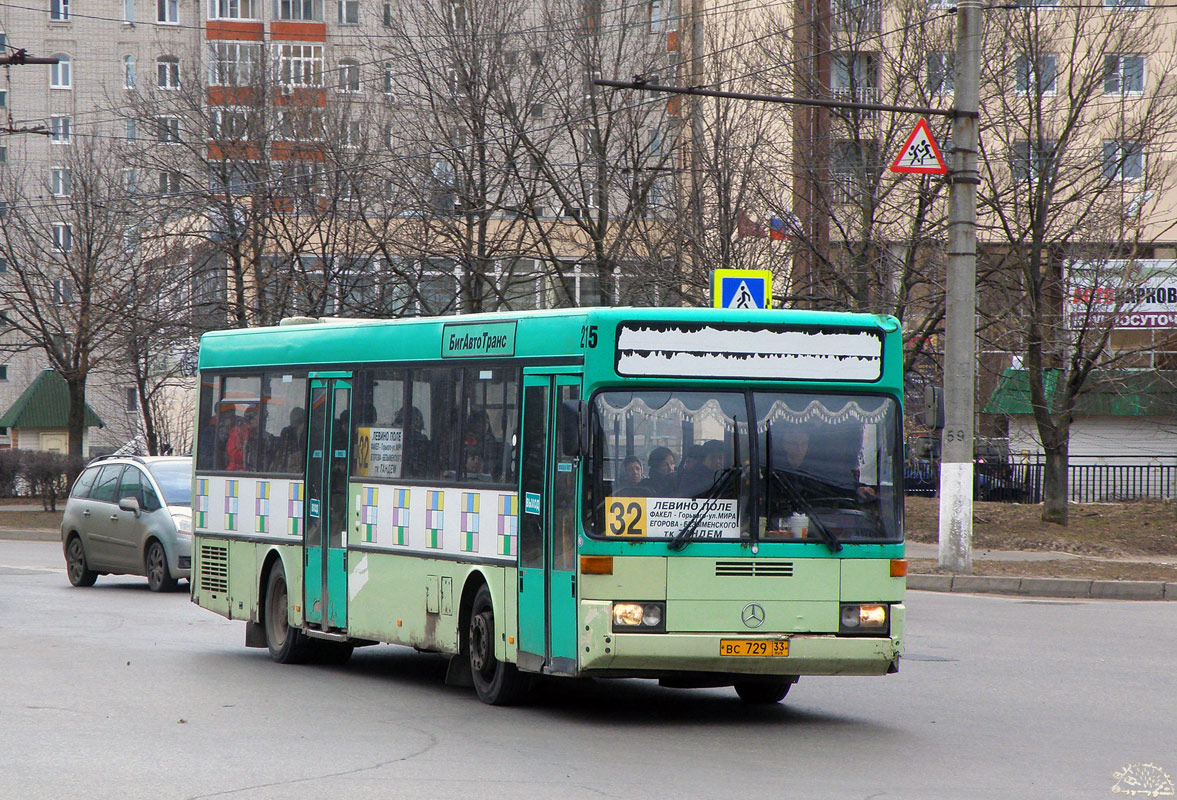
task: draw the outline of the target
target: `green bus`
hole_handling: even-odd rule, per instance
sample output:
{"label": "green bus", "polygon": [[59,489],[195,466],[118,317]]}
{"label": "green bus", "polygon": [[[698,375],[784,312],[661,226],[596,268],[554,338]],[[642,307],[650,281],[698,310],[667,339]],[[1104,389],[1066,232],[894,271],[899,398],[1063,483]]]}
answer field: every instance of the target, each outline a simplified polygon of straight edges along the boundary
{"label": "green bus", "polygon": [[583,308],[389,321],[291,319],[276,327],[212,332],[201,338],[194,485],[193,602],[225,617],[246,621],[246,646],[266,647],[277,662],[345,662],[356,646],[386,642],[451,656],[446,682],[473,687],[485,703],[520,701],[534,676],[641,677],[680,687],[732,686],[746,703],[776,703],[801,675],[878,675],[896,672],[903,647],[905,568],[902,520],[902,357],[899,324],[891,317],[815,312],[662,308]]}

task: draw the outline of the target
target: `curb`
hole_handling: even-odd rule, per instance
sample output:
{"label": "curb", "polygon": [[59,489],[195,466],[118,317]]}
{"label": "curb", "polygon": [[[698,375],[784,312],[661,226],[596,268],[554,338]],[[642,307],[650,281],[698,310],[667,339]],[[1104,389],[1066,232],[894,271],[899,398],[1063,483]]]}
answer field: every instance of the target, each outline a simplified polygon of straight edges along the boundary
{"label": "curb", "polygon": [[33,541],[61,541],[61,534],[60,530],[50,529],[0,529],[0,540]]}
{"label": "curb", "polygon": [[1177,601],[1177,582],[1141,581],[1121,581],[1045,578],[1025,578],[998,576],[912,574],[907,577],[907,589],[946,592],[1000,594],[1004,595],[1088,599],[1148,600],[1155,601],[1164,600]]}

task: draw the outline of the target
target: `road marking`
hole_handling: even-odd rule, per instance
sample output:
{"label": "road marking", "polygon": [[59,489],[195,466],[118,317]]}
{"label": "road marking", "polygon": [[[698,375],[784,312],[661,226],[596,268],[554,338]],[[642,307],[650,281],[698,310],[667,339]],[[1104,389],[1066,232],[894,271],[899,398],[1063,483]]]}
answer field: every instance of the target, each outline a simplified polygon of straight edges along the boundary
{"label": "road marking", "polygon": [[57,573],[63,573],[67,571],[63,568],[56,568],[14,565],[0,564],[0,569],[9,569],[44,572]]}

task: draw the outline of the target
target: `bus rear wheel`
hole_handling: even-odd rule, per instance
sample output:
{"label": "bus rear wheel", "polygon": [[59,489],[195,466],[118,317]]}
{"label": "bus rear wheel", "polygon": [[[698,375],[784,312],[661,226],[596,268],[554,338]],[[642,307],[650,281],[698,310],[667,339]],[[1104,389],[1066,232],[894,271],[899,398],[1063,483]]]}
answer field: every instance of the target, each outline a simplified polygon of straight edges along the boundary
{"label": "bus rear wheel", "polygon": [[282,563],[279,561],[274,564],[269,574],[265,596],[264,615],[264,626],[267,645],[271,658],[278,663],[292,664],[305,662],[311,654],[311,644],[303,632],[289,625],[289,604],[287,584]]}
{"label": "bus rear wheel", "polygon": [[774,704],[780,702],[788,694],[793,682],[790,678],[781,680],[761,681],[740,681],[734,683],[734,688],[741,701],[747,704]]}
{"label": "bus rear wheel", "polygon": [[467,647],[473,683],[478,697],[482,702],[493,705],[509,705],[517,703],[523,698],[527,687],[526,678],[519,673],[515,665],[498,660],[495,655],[495,641],[496,632],[492,600],[489,589],[484,585],[478,589],[472,604],[467,639]]}

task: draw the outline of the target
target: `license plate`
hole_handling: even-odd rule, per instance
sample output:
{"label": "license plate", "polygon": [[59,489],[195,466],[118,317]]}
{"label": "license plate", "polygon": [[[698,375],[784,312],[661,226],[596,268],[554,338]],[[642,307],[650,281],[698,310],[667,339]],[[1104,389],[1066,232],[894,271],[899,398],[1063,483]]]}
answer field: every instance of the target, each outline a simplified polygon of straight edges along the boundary
{"label": "license plate", "polygon": [[789,640],[741,639],[721,639],[720,644],[720,656],[750,657],[787,657],[789,653]]}

